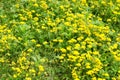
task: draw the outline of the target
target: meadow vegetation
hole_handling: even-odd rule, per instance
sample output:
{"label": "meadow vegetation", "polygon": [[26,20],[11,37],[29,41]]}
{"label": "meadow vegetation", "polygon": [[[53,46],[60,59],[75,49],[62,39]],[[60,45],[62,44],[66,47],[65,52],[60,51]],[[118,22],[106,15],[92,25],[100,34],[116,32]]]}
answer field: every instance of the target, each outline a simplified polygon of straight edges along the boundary
{"label": "meadow vegetation", "polygon": [[120,80],[120,0],[0,0],[0,80]]}

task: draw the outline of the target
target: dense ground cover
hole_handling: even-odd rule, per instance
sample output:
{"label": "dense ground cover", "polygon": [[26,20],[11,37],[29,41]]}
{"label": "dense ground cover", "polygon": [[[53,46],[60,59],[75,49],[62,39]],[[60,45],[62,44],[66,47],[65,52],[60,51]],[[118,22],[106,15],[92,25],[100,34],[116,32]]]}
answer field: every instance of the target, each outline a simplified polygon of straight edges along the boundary
{"label": "dense ground cover", "polygon": [[1,0],[0,3],[0,79],[3,80],[61,80],[120,80],[120,0]]}

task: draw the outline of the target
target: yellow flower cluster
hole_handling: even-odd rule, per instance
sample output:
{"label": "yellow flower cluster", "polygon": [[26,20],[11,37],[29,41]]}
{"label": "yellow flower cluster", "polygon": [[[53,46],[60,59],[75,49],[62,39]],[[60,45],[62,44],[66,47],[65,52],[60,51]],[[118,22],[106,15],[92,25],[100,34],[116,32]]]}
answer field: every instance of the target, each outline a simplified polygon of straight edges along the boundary
{"label": "yellow flower cluster", "polygon": [[[120,78],[120,30],[119,26],[120,18],[120,0],[19,0],[15,1],[13,5],[5,5],[7,3],[2,0],[3,4],[0,3],[1,6],[0,11],[1,11],[0,18],[0,70],[0,74],[0,78],[13,79],[19,80],[23,79],[28,80],[68,80],[119,80]],[[10,0],[11,4],[13,2]],[[4,67],[6,68],[1,68]]]}

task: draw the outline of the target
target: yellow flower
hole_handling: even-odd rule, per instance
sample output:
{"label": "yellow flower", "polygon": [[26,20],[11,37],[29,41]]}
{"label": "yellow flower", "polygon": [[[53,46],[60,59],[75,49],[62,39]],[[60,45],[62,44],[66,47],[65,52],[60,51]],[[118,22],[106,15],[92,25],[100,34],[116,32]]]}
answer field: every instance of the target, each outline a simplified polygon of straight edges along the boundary
{"label": "yellow flower", "polygon": [[104,5],[106,5],[106,2],[104,1],[100,2]]}
{"label": "yellow flower", "polygon": [[88,48],[92,48],[92,45],[88,44],[90,45],[87,45]]}
{"label": "yellow flower", "polygon": [[76,0],[72,0],[72,2],[76,2]]}
{"label": "yellow flower", "polygon": [[120,61],[120,56],[118,56],[114,55],[114,57],[116,61]]}
{"label": "yellow flower", "polygon": [[64,23],[66,26],[70,26],[72,24],[70,22],[66,22]]}
{"label": "yellow flower", "polygon": [[113,49],[117,49],[118,45],[116,42],[113,46]]}
{"label": "yellow flower", "polygon": [[40,19],[38,17],[34,17],[34,21],[38,21]]}
{"label": "yellow flower", "polygon": [[113,80],[118,80],[114,77],[110,78]]}
{"label": "yellow flower", "polygon": [[86,0],[82,0],[82,3],[85,4],[86,2]]}
{"label": "yellow flower", "polygon": [[27,20],[27,18],[21,16],[20,19],[23,20]]}
{"label": "yellow flower", "polygon": [[118,42],[120,42],[120,37],[117,37],[116,40]]}
{"label": "yellow flower", "polygon": [[45,26],[41,26],[42,29],[46,29],[46,27]]}
{"label": "yellow flower", "polygon": [[111,41],[111,38],[106,38],[107,41]]}
{"label": "yellow flower", "polygon": [[25,80],[32,80],[30,77],[26,77]]}
{"label": "yellow flower", "polygon": [[43,42],[44,46],[45,45],[49,43],[46,41]]}
{"label": "yellow flower", "polygon": [[44,67],[41,65],[38,66],[40,72],[44,71]]}
{"label": "yellow flower", "polygon": [[17,39],[21,41],[23,39],[21,37],[17,37],[19,38]]}
{"label": "yellow flower", "polygon": [[118,14],[118,12],[117,11],[113,11],[113,14]]}
{"label": "yellow flower", "polygon": [[96,77],[93,77],[92,80],[97,80]]}
{"label": "yellow flower", "polygon": [[87,47],[83,45],[82,44],[81,49],[85,50],[86,48]]}
{"label": "yellow flower", "polygon": [[113,2],[111,0],[108,4],[111,6],[113,6]]}
{"label": "yellow flower", "polygon": [[87,69],[91,68],[90,63],[87,63],[85,64]]}
{"label": "yellow flower", "polygon": [[101,78],[96,79],[99,80],[105,80],[107,79]]}
{"label": "yellow flower", "polygon": [[111,22],[111,19],[107,19],[107,22]]}
{"label": "yellow flower", "polygon": [[30,48],[26,51],[30,52],[34,51]]}
{"label": "yellow flower", "polygon": [[38,7],[38,4],[36,3],[32,5],[35,7]]}
{"label": "yellow flower", "polygon": [[74,62],[75,62],[78,57],[68,54],[68,58],[70,59],[67,60]]}
{"label": "yellow flower", "polygon": [[61,4],[60,9],[64,10],[64,6],[62,5]]}
{"label": "yellow flower", "polygon": [[0,52],[4,52],[4,49],[0,49]]}
{"label": "yellow flower", "polygon": [[73,68],[72,73],[72,77],[75,79],[79,80],[78,77],[78,76],[75,70]]}
{"label": "yellow flower", "polygon": [[31,10],[32,13],[35,13],[35,10]]}
{"label": "yellow flower", "polygon": [[15,7],[18,8],[20,7],[19,4],[16,4]]}
{"label": "yellow flower", "polygon": [[36,40],[34,39],[30,40],[34,43],[36,43]]}
{"label": "yellow flower", "polygon": [[33,69],[29,69],[29,72],[33,73],[37,72]]}
{"label": "yellow flower", "polygon": [[61,43],[64,41],[61,39],[57,40]]}
{"label": "yellow flower", "polygon": [[73,38],[67,42],[72,43],[78,42],[77,41],[77,40]]}
{"label": "yellow flower", "polygon": [[79,78],[75,78],[74,80],[81,80]]}
{"label": "yellow flower", "polygon": [[12,65],[15,65],[16,64],[13,60],[12,63]]}
{"label": "yellow flower", "polygon": [[64,59],[64,56],[60,56],[59,59]]}
{"label": "yellow flower", "polygon": [[78,44],[75,44],[75,48],[73,48],[79,50],[80,48],[80,44],[76,43]]}
{"label": "yellow flower", "polygon": [[99,52],[98,51],[94,51],[93,54],[95,55],[99,55]]}
{"label": "yellow flower", "polygon": [[62,48],[61,49],[60,48],[61,52],[66,53],[66,49]]}
{"label": "yellow flower", "polygon": [[53,39],[53,42],[57,42],[58,40],[57,39]]}
{"label": "yellow flower", "polygon": [[15,68],[16,71],[20,73],[21,73],[21,69],[19,68]]}
{"label": "yellow flower", "polygon": [[71,46],[67,46],[66,48],[69,52],[71,50]]}
{"label": "yellow flower", "polygon": [[120,75],[120,70],[118,72]]}
{"label": "yellow flower", "polygon": [[78,37],[77,40],[80,41],[85,37],[82,36],[80,37]]}
{"label": "yellow flower", "polygon": [[103,76],[108,77],[109,77],[109,74],[108,73],[104,73]]}
{"label": "yellow flower", "polygon": [[79,67],[82,65],[79,63],[77,63],[76,66]]}
{"label": "yellow flower", "polygon": [[36,47],[40,47],[41,45],[40,44],[36,44]]}
{"label": "yellow flower", "polygon": [[94,71],[90,70],[85,73],[89,75],[95,74],[94,73]]}
{"label": "yellow flower", "polygon": [[43,9],[47,9],[48,7],[48,6],[45,1],[41,1],[42,4],[40,5]]}
{"label": "yellow flower", "polygon": [[63,54],[58,58],[61,59],[65,59],[63,58],[67,55]]}
{"label": "yellow flower", "polygon": [[116,0],[116,2],[120,3],[120,0]]}
{"label": "yellow flower", "polygon": [[24,22],[20,22],[21,25],[22,23],[22,25],[26,23]]}
{"label": "yellow flower", "polygon": [[16,78],[17,76],[18,75],[14,74],[13,77]]}
{"label": "yellow flower", "polygon": [[4,58],[0,58],[0,62],[3,62],[1,63],[5,62]]}
{"label": "yellow flower", "polygon": [[73,50],[73,55],[78,56],[79,54],[79,52],[75,50],[74,52]]}

